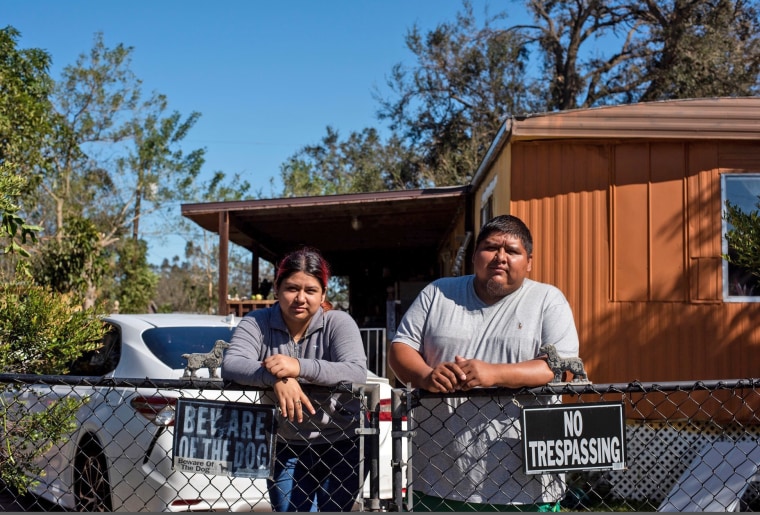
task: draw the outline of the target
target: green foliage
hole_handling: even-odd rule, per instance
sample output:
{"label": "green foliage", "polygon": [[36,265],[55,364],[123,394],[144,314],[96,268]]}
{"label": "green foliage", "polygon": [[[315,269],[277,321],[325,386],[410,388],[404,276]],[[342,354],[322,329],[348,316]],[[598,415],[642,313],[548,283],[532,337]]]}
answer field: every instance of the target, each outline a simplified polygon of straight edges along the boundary
{"label": "green foliage", "polygon": [[[505,118],[524,113],[648,100],[702,96],[757,94],[760,68],[760,19],[757,0],[577,1],[525,0],[536,22],[531,25],[509,25],[506,11],[477,19],[469,0],[455,18],[423,33],[416,25],[406,33],[405,44],[416,60],[411,66],[397,65],[390,70],[387,99],[374,92],[379,103],[378,120],[389,123],[390,135],[384,140],[373,127],[341,137],[331,126],[318,144],[305,146],[281,165],[282,196],[322,195],[464,184],[473,176]],[[55,88],[46,71],[51,57],[40,50],[17,50],[18,32],[8,26],[0,35],[0,159],[23,163],[27,190],[35,188],[20,210],[44,221],[44,234],[58,242],[46,248],[55,264],[48,266],[43,283],[69,284],[75,292],[87,291],[87,305],[104,296],[139,309],[151,284],[135,261],[132,269],[138,278],[134,295],[121,293],[126,262],[115,257],[126,233],[136,241],[148,234],[144,221],[149,213],[162,209],[192,244],[193,256],[187,262],[164,269],[170,273],[199,273],[203,279],[188,282],[186,299],[214,291],[216,246],[199,244],[198,227],[189,229],[176,211],[176,202],[224,201],[244,198],[249,186],[216,171],[214,188],[205,190],[196,182],[204,160],[204,149],[183,151],[182,145],[201,114],[194,112],[187,116],[168,110],[168,100],[161,94],[143,97],[142,83],[131,69],[132,48],[121,44],[109,49],[97,33],[92,49],[65,69]],[[34,235],[35,226],[22,224],[18,212],[7,212],[3,237],[13,232],[10,249],[20,253]],[[71,234],[98,234],[98,241],[79,248],[64,240]],[[90,221],[97,232],[71,230],[65,221],[78,218]],[[152,235],[176,231],[164,226]],[[98,264],[115,268],[101,274]],[[89,257],[82,255],[84,247],[93,251]],[[175,305],[169,298],[161,306]],[[213,293],[204,294],[210,303]]]}
{"label": "green foliage", "polygon": [[117,285],[115,289],[116,293],[113,299],[119,301],[119,311],[123,313],[144,313],[148,311],[149,305],[156,292],[156,286],[158,279],[147,262],[147,243],[143,240],[126,239],[118,248],[118,260],[116,270]]}
{"label": "green foliage", "polygon": [[165,205],[173,205],[172,201],[186,198],[203,165],[205,150],[200,148],[185,155],[178,144],[184,139],[200,117],[200,113],[194,112],[183,120],[180,112],[165,113],[168,103],[164,95],[155,95],[145,102],[132,120],[127,124],[134,146],[128,150],[126,154],[118,159],[116,174],[130,178],[123,183],[132,185],[131,212],[132,239],[140,239],[139,222],[145,214],[156,210]]}
{"label": "green foliage", "polygon": [[25,244],[35,241],[40,227],[26,223],[20,214],[19,200],[31,184],[29,171],[33,165],[41,161],[41,146],[49,130],[51,108],[48,96],[53,84],[46,72],[51,59],[47,53],[39,49],[19,50],[16,43],[20,35],[12,26],[0,30],[0,237],[3,255],[14,254],[22,259],[30,256]]}
{"label": "green foliage", "polygon": [[107,254],[99,247],[99,234],[94,224],[89,220],[77,217],[67,220],[64,225],[63,234],[60,240],[52,239],[45,243],[34,261],[34,270],[33,274],[38,284],[52,288],[54,292],[63,293],[73,292],[78,296],[84,298],[90,285],[98,283],[108,268]]}
{"label": "green foliage", "polygon": [[757,0],[631,1],[627,0],[560,2],[548,0],[528,0],[527,4],[537,25],[513,28],[525,36],[526,50],[536,48],[542,72],[536,80],[532,78],[531,89],[535,95],[532,108],[545,111],[572,109],[613,104],[673,99],[757,94],[760,68],[760,21]]}
{"label": "green foliage", "polygon": [[425,34],[415,25],[406,33],[406,45],[417,60],[410,66],[394,65],[388,83],[391,95],[377,95],[379,120],[388,122],[392,135],[386,144],[372,139],[374,128],[352,134],[342,142],[331,127],[319,145],[304,147],[281,167],[284,197],[383,190],[425,186],[461,185],[469,182],[506,117],[527,113],[666,99],[758,94],[760,70],[760,19],[757,0],[633,1],[628,0],[560,2],[552,0],[526,0],[527,8],[534,15],[535,25],[506,25],[506,12],[489,16],[486,10],[482,23],[477,20],[470,1],[465,1],[455,21],[441,23]]}
{"label": "green foliage", "polygon": [[22,189],[26,182],[25,178],[15,174],[9,163],[0,163],[0,240],[8,240],[3,249],[3,254],[17,254],[27,259],[30,255],[24,246],[28,242],[36,242],[36,233],[42,228],[27,223],[18,214],[20,208],[16,203],[16,199],[21,195]]}
{"label": "green foliage", "polygon": [[645,87],[636,101],[651,101],[678,98],[705,98],[721,96],[750,96],[758,94],[758,77],[760,73],[760,15],[756,0],[702,0],[686,2],[670,0],[633,4],[631,8],[634,18],[644,29],[640,44],[649,52],[641,52],[642,58],[635,64],[644,71],[641,75]]}
{"label": "green foliage", "polygon": [[182,143],[201,115],[195,112],[186,117],[177,112],[168,112],[168,98],[158,93],[143,97],[141,80],[131,70],[132,48],[122,44],[106,47],[103,34],[96,34],[90,51],[80,55],[75,63],[65,67],[51,97],[55,112],[53,130],[42,146],[49,159],[36,167],[39,179],[33,194],[26,199],[25,208],[45,220],[46,243],[35,262],[38,282],[82,297],[85,308],[105,299],[119,302],[121,311],[146,311],[155,287],[155,278],[145,263],[145,250],[124,238],[128,233],[135,242],[147,231],[140,225],[147,215],[159,210],[166,210],[165,220],[181,219],[175,207],[178,200],[187,201],[194,194],[195,182],[203,164],[205,149],[183,151]]}
{"label": "green foliage", "polygon": [[[105,248],[112,244],[129,224],[129,210],[124,208],[123,198],[130,198],[116,179],[112,162],[131,134],[132,126],[128,123],[141,98],[141,83],[131,70],[131,48],[120,44],[111,49],[105,45],[102,34],[96,34],[93,46],[88,53],[80,55],[75,64],[66,66],[51,98],[56,112],[54,136],[46,150],[52,158],[41,171],[42,180],[33,199],[42,217],[51,221],[47,231],[52,237],[63,231],[66,220],[75,217],[87,218],[95,223],[101,233],[101,247]],[[100,151],[109,146],[108,157],[101,157]]]}
{"label": "green foliage", "polygon": [[40,49],[19,50],[16,43],[21,34],[11,26],[0,30],[0,164],[7,162],[13,163],[20,173],[27,174],[31,168],[42,161],[42,143],[50,131],[51,113],[51,106],[48,98],[53,84],[47,72],[50,62],[50,54]]}
{"label": "green foliage", "polygon": [[[216,305],[217,293],[216,274],[214,274],[210,287],[203,269],[199,267],[197,262],[190,258],[180,261],[179,255],[170,263],[166,259],[158,269],[159,281],[155,300],[158,312],[183,312],[210,313]],[[250,277],[250,267],[247,275]]]}
{"label": "green foliage", "polygon": [[398,138],[391,137],[387,142],[382,142],[376,130],[371,128],[365,129],[361,132],[352,132],[345,140],[341,140],[338,132],[328,125],[327,133],[319,144],[305,146],[288,159],[286,163],[282,165],[280,173],[283,186],[282,197],[294,197],[354,193],[415,188],[420,186],[417,160],[412,152],[403,146]]}
{"label": "green foliage", "polygon": [[[155,300],[156,306],[159,312],[189,312],[212,313],[218,308],[218,240],[211,234],[185,219],[180,222],[179,226],[181,233],[186,241],[184,256],[174,256],[172,260],[166,259],[156,270],[159,280]],[[247,198],[251,187],[250,183],[237,174],[230,177],[218,170],[209,180],[194,182],[187,195],[186,202],[215,202],[239,200]],[[229,291],[237,290],[242,294],[249,293],[251,280],[251,255],[249,251],[233,245],[229,250]]]}
{"label": "green foliage", "polygon": [[82,310],[79,300],[74,297],[65,297],[39,286],[5,283],[0,285],[0,369],[5,373],[34,374],[61,374],[66,372],[70,363],[83,352],[94,348],[104,332],[103,325],[97,317],[94,310]]}
{"label": "green foliage", "polygon": [[744,269],[756,279],[760,279],[760,199],[757,204],[758,209],[750,212],[745,212],[738,206],[726,200],[724,218],[730,227],[726,232],[725,237],[730,250],[728,254],[723,256],[728,262]]}
{"label": "green foliage", "polygon": [[411,160],[419,184],[456,185],[467,183],[479,165],[505,118],[529,112],[541,112],[653,100],[721,96],[748,96],[758,94],[760,71],[760,19],[757,0],[632,1],[628,0],[559,2],[552,0],[526,0],[536,24],[508,26],[506,13],[489,16],[480,24],[473,15],[472,2],[465,1],[456,21],[443,23],[424,34],[415,25],[406,36],[407,46],[417,59],[413,66],[395,65],[388,82],[392,94],[380,99],[379,120],[388,121],[390,130],[416,157]]}
{"label": "green foliage", "polygon": [[634,35],[645,30],[638,25],[634,31],[635,18],[630,7],[639,4],[628,0],[561,2],[542,0],[528,0],[527,5],[534,18],[536,25],[516,29],[525,37],[526,50],[535,50],[540,72],[537,77],[530,77],[532,97],[531,106],[533,111],[550,111],[634,101],[630,93],[636,89],[644,79],[639,72],[631,73],[631,65],[645,50],[642,44],[634,44]]}
{"label": "green foliage", "polygon": [[53,445],[63,443],[76,428],[75,417],[77,411],[85,401],[73,398],[58,398],[51,402],[41,394],[25,390],[23,397],[19,385],[7,384],[0,388],[0,423],[2,423],[2,433],[0,451],[0,481],[20,494],[24,493],[37,482],[30,478],[42,474],[42,467],[37,464],[37,460],[50,450]]}
{"label": "green foliage", "polygon": [[[171,262],[165,259],[161,266],[156,268],[159,278],[155,300],[158,312],[181,312],[214,313],[218,305],[218,264],[217,260],[218,250],[215,238],[207,234],[202,234],[193,242],[187,242],[183,261],[176,255]],[[230,295],[248,296],[252,294],[251,275],[252,258],[249,251],[234,246],[229,249],[228,288]],[[263,262],[260,267],[260,277],[272,280],[273,270]]]}
{"label": "green foliage", "polygon": [[418,183],[440,186],[465,184],[471,178],[506,116],[524,111],[528,103],[529,83],[526,79],[528,56],[524,48],[525,38],[516,30],[498,30],[496,25],[505,15],[488,16],[480,27],[469,2],[463,2],[464,8],[455,21],[442,23],[424,35],[415,24],[406,35],[406,44],[417,60],[415,66],[408,68],[398,64],[393,69],[388,84],[392,92],[391,99],[376,97],[380,102],[379,119],[388,121],[393,132],[418,158],[416,170]]}
{"label": "green foliage", "polygon": [[[13,257],[17,264],[15,275],[7,270],[0,283],[0,371],[7,373],[57,374],[66,372],[69,363],[102,337],[104,328],[93,312],[81,309],[79,299],[62,296],[26,282],[30,277],[27,245],[36,243],[36,234],[41,228],[26,222],[18,200],[39,182],[32,172],[36,166],[44,169],[43,144],[51,134],[50,104],[48,100],[51,84],[47,71],[49,56],[45,52],[35,49],[19,51],[14,47],[18,32],[9,27],[0,31],[0,219],[0,238],[3,244],[3,260]],[[23,403],[18,387],[6,385],[0,388],[0,481],[22,493],[34,483],[29,476],[38,474],[41,469],[34,461],[54,445],[62,443],[74,428],[76,411],[84,401],[71,398],[30,400],[36,394],[26,391]]]}
{"label": "green foliage", "polygon": [[320,175],[316,169],[310,165],[308,161],[297,155],[293,155],[281,167],[280,173],[283,186],[282,197],[297,197],[322,195],[333,189],[328,183],[326,179]]}
{"label": "green foliage", "polygon": [[[0,232],[10,239],[10,243],[3,249],[4,253],[9,254],[16,253],[20,254],[24,257],[30,257],[30,255],[23,246],[30,239],[36,242],[36,236],[35,232],[41,230],[42,227],[26,224],[24,220],[13,212],[6,212],[2,213],[2,218]],[[16,237],[20,235],[21,243],[17,243]]]}

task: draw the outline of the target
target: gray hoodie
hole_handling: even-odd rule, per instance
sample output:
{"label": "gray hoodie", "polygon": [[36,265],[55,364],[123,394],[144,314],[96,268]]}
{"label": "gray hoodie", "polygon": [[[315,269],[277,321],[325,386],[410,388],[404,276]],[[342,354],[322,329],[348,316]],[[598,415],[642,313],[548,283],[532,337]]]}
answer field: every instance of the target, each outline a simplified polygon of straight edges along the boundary
{"label": "gray hoodie", "polygon": [[[222,378],[239,384],[260,387],[271,387],[277,379],[261,365],[261,361],[270,355],[283,354],[299,359],[301,373],[298,379],[302,383],[326,387],[343,386],[337,391],[325,388],[305,389],[317,413],[312,416],[304,410],[304,421],[300,424],[291,422],[278,414],[278,437],[292,443],[302,442],[329,443],[355,436],[354,429],[359,426],[360,402],[350,392],[350,384],[364,384],[367,380],[366,356],[358,327],[348,313],[336,310],[324,311],[320,308],[312,319],[306,332],[297,345],[293,345],[279,305],[275,304],[269,308],[252,311],[242,318],[232,336],[229,347],[225,352],[221,370]],[[262,403],[276,405],[277,400],[272,391],[267,391],[262,399]]]}

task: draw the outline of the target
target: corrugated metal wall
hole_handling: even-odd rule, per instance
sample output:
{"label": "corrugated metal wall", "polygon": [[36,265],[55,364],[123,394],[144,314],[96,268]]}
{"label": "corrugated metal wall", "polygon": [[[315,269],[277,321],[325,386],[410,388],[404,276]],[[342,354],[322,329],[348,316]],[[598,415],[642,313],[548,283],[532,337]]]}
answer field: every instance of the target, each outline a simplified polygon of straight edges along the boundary
{"label": "corrugated metal wall", "polygon": [[513,142],[502,153],[512,151],[510,212],[524,219],[534,233],[535,251],[532,278],[557,285],[566,294],[573,308],[581,339],[581,354],[594,382],[666,381],[758,377],[760,364],[760,303],[724,303],[721,299],[721,262],[720,171],[743,172],[760,171],[760,147],[748,142],[619,142],[582,140]]}

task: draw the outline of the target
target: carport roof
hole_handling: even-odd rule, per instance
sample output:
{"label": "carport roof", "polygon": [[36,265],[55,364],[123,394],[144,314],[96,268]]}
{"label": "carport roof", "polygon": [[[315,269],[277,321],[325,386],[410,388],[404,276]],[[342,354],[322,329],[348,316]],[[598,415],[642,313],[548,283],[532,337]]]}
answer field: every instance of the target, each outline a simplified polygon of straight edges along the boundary
{"label": "carport roof", "polygon": [[319,248],[328,259],[330,255],[378,249],[386,251],[438,248],[457,217],[465,209],[468,186],[322,196],[281,198],[209,203],[185,204],[181,206],[181,214],[206,230],[220,234],[220,221],[229,215],[229,241],[252,251],[270,262],[274,262],[286,252],[301,245],[309,245]]}

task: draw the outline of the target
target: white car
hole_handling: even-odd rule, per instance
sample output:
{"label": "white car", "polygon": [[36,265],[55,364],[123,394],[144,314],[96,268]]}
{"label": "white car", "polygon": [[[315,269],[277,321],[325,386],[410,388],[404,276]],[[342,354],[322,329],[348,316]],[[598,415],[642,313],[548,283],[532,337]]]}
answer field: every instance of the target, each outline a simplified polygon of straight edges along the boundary
{"label": "white car", "polygon": [[[172,460],[174,408],[177,398],[253,402],[259,392],[227,389],[175,389],[151,386],[150,380],[180,379],[185,373],[186,359],[183,354],[209,352],[217,340],[229,341],[238,320],[212,315],[173,314],[119,315],[103,318],[111,329],[98,350],[79,360],[72,368],[71,375],[140,380],[135,388],[77,385],[33,386],[36,395],[27,394],[26,401],[29,408],[49,402],[52,397],[75,395],[89,400],[78,412],[76,429],[66,443],[51,449],[40,463],[44,470],[31,493],[68,509],[83,511],[271,511],[265,479],[183,472],[174,468]],[[391,392],[388,380],[369,373],[368,384],[380,383],[382,412],[381,416],[379,462],[381,499],[392,499],[390,418],[388,414]],[[207,367],[195,371],[201,380],[210,376]],[[369,481],[365,481],[363,498],[369,497]]]}

